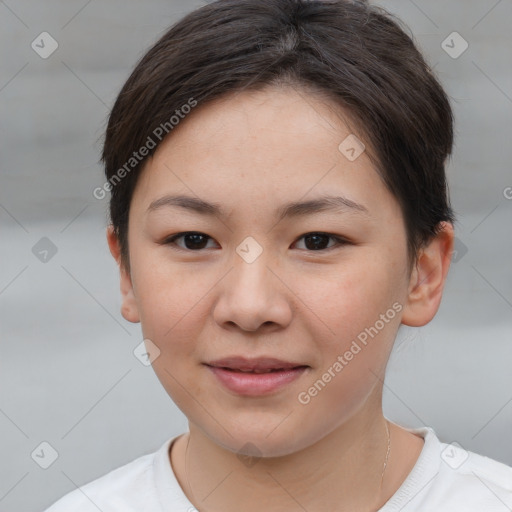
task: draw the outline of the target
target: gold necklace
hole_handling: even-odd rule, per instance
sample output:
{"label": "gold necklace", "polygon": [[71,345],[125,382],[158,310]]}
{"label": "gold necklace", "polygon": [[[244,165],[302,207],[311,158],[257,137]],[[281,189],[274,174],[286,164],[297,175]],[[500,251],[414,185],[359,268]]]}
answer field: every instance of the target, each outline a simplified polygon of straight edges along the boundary
{"label": "gold necklace", "polygon": [[386,429],[387,433],[388,444],[387,448],[387,452],[385,460],[382,474],[381,479],[380,489],[382,489],[383,480],[385,471],[387,466],[390,450],[390,434],[388,426],[388,422],[389,421],[385,420]]}

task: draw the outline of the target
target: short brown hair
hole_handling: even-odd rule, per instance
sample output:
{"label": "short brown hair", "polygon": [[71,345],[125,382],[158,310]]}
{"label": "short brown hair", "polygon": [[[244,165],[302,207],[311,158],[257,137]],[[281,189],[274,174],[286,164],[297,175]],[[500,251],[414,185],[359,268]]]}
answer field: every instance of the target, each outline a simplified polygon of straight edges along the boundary
{"label": "short brown hair", "polygon": [[[267,86],[287,84],[320,93],[345,110],[355,122],[379,174],[400,205],[404,216],[411,264],[415,261],[418,249],[439,232],[441,221],[454,222],[454,214],[450,206],[444,165],[453,145],[453,114],[446,94],[412,40],[400,26],[400,21],[383,9],[362,1],[334,0],[219,0],[191,12],[170,28],[142,58],[124,85],[110,114],[102,155],[107,179],[111,184],[110,218],[121,247],[123,262],[129,267],[127,232],[130,203],[137,179],[147,157],[156,150],[146,143],[158,127],[169,126],[171,117],[177,115],[192,99],[200,104],[246,89],[258,90]],[[135,150],[148,145],[145,158],[140,158],[115,184],[112,180],[132,157]]]}

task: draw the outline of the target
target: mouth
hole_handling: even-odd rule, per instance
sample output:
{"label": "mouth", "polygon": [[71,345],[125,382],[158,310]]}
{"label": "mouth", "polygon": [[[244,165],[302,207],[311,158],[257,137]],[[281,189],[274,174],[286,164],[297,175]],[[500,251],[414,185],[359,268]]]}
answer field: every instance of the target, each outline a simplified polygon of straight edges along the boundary
{"label": "mouth", "polygon": [[292,370],[300,368],[305,368],[305,366],[299,366],[295,367],[287,368],[265,369],[237,369],[226,367],[220,367],[221,369],[233,372],[245,373],[260,374],[272,373],[285,371]]}
{"label": "mouth", "polygon": [[279,371],[290,370],[302,367],[307,367],[307,365],[297,362],[286,361],[274,358],[264,357],[250,359],[238,356],[233,356],[217,360],[205,364],[212,367],[225,369],[229,371],[236,371],[246,373],[267,373]]}
{"label": "mouth", "polygon": [[290,362],[272,358],[249,359],[238,357],[230,357],[205,364],[225,388],[238,395],[249,396],[259,396],[274,393],[297,379],[310,367],[307,365],[296,362]]}

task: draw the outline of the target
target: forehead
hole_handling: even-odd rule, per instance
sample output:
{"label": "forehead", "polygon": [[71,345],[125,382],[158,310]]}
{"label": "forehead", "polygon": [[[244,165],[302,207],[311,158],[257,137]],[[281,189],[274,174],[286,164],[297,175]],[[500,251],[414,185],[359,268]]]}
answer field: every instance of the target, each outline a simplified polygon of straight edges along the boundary
{"label": "forehead", "polygon": [[243,91],[197,107],[163,141],[143,169],[135,195],[146,207],[162,196],[178,192],[226,205],[254,205],[275,207],[280,203],[314,198],[320,195],[341,195],[356,202],[370,205],[393,200],[375,170],[366,150],[352,160],[342,153],[346,141],[352,142],[361,138],[351,131],[354,123],[338,108],[316,95],[290,88],[269,88],[261,91]]}
{"label": "forehead", "polygon": [[[264,157],[275,154],[292,159],[294,154],[289,151],[304,153],[307,148],[314,157],[316,148],[336,146],[348,135],[355,131],[355,123],[346,111],[318,93],[293,87],[267,87],[260,90],[248,90],[235,92],[197,107],[175,128],[168,138],[173,146],[200,147],[212,146],[218,156],[224,151],[231,157],[242,156],[250,150],[267,149],[259,156]],[[238,155],[232,151],[234,143],[239,150]],[[305,138],[309,141],[305,146]]]}

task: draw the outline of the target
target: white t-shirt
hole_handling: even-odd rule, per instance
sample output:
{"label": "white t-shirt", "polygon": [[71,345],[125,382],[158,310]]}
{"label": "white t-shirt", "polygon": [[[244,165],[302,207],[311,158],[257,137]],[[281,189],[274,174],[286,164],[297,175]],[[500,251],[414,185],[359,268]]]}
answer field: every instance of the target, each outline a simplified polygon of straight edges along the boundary
{"label": "white t-shirt", "polygon": [[[490,458],[467,451],[455,444],[441,443],[431,427],[423,427],[407,430],[424,438],[424,446],[416,463],[408,476],[397,491],[378,512],[505,512],[512,508],[512,468]],[[169,460],[168,451],[175,438],[167,440],[157,452],[143,456],[67,494],[44,512],[142,512],[193,512],[197,510],[189,501],[178,483]]]}

